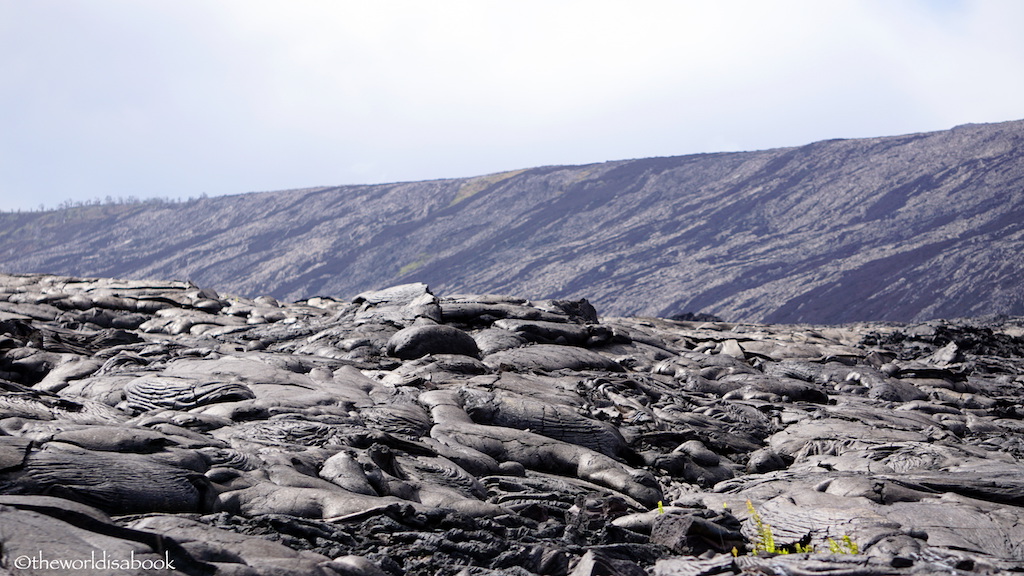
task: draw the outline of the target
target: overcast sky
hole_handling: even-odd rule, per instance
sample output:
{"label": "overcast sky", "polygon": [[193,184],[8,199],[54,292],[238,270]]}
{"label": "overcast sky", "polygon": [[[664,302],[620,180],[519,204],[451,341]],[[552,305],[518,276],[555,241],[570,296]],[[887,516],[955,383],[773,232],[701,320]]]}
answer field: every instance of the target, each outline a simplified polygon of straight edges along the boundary
{"label": "overcast sky", "polygon": [[946,129],[961,124],[1024,119],[1024,2],[1017,0],[571,1],[325,0],[0,0],[0,210],[54,207],[63,201],[126,197],[188,197],[307,187],[472,176],[525,167],[799,145],[822,139],[878,136]]}

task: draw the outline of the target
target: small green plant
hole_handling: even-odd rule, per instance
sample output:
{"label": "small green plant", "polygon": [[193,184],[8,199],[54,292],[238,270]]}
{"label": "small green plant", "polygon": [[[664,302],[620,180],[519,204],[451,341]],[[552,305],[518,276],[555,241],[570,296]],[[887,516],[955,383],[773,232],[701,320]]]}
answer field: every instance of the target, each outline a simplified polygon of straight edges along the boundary
{"label": "small green plant", "polygon": [[[814,545],[798,543],[794,544],[792,550],[786,547],[776,547],[774,536],[770,525],[765,523],[749,499],[746,503],[752,521],[755,527],[756,533],[751,553],[756,555],[762,552],[770,554],[808,553],[815,553]],[[859,554],[859,547],[849,535],[845,535],[837,541],[831,538],[827,540],[830,552],[834,554],[847,554],[854,555]],[[738,556],[738,550],[734,547],[732,556]]]}
{"label": "small green plant", "polygon": [[828,539],[829,551],[834,554],[847,554],[854,555],[859,554],[859,546],[852,539],[849,535],[845,535],[838,541],[834,540],[831,538]]}
{"label": "small green plant", "polygon": [[797,553],[814,553],[815,549],[813,545],[804,545],[800,543],[796,543],[794,546],[794,551]]}
{"label": "small green plant", "polygon": [[774,554],[778,552],[775,546],[774,537],[770,525],[766,524],[755,508],[750,500],[746,501],[747,507],[755,526],[756,532],[755,540],[753,543],[753,554],[757,554],[761,552],[766,552],[770,554]]}

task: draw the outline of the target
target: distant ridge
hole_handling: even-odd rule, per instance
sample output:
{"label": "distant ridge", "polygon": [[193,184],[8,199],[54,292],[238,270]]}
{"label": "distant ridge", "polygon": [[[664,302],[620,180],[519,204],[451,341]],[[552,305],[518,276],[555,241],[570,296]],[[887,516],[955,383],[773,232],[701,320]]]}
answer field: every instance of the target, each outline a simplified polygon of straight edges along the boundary
{"label": "distant ridge", "polygon": [[289,301],[319,295],[350,297],[363,290],[418,280],[441,292],[532,294],[552,298],[589,298],[603,315],[673,315],[702,312],[737,321],[837,323],[867,320],[919,321],[930,318],[1024,313],[1024,120],[996,124],[966,125],[942,132],[853,140],[831,140],[793,148],[618,161],[579,166],[549,166],[471,178],[377,185],[332,187],[209,198],[178,204],[150,203],[77,207],[38,213],[0,214],[0,272],[185,279],[247,295],[269,294]]}

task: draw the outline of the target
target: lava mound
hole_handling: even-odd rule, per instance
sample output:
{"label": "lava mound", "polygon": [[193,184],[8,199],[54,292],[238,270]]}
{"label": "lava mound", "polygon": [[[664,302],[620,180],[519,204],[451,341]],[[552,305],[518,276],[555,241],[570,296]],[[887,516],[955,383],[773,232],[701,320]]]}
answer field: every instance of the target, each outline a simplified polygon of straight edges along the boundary
{"label": "lava mound", "polygon": [[3,274],[0,279],[0,539],[3,568],[14,573],[289,575],[460,575],[985,574],[1024,572],[1024,322],[1017,318],[828,326],[735,324],[711,319],[601,318],[587,301],[530,300],[498,295],[435,295],[422,283],[363,293],[349,302],[320,297],[295,303],[227,296],[186,283]]}

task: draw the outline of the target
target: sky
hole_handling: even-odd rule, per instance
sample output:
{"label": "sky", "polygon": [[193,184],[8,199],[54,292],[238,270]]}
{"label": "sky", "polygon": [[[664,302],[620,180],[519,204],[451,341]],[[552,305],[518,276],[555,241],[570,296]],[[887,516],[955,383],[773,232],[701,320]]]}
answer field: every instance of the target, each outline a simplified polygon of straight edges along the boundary
{"label": "sky", "polygon": [[948,129],[960,124],[1024,120],[1024,2],[1017,0],[671,0],[467,0],[0,0],[0,211],[52,208],[66,202],[127,198],[181,198],[312,187],[476,176],[527,167],[793,146],[826,139],[883,136]]}

